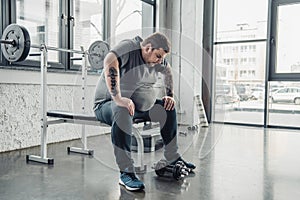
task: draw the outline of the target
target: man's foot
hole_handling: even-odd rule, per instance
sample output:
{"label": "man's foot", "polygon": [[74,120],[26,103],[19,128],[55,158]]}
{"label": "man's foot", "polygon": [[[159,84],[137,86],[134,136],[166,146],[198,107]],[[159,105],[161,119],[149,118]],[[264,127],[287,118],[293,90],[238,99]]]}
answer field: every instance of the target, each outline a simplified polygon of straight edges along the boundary
{"label": "man's foot", "polygon": [[141,181],[136,177],[135,173],[122,172],[120,176],[119,183],[119,184],[124,186],[127,190],[134,191],[136,191],[141,190],[145,188],[144,183]]}
{"label": "man's foot", "polygon": [[179,158],[171,163],[171,165],[177,164],[175,163],[179,161],[180,161],[184,163],[186,167],[192,170],[196,168],[196,166],[192,163],[184,161],[180,156]]}

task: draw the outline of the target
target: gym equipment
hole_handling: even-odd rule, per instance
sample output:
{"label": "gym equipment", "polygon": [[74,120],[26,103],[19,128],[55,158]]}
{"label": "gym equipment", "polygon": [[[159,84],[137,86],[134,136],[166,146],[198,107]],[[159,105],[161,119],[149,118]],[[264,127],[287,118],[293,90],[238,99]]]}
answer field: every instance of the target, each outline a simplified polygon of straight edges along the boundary
{"label": "gym equipment", "polygon": [[[45,44],[37,45],[31,45],[29,33],[25,27],[15,24],[11,24],[4,30],[2,38],[0,41],[2,51],[5,58],[10,62],[17,62],[25,60],[28,55],[31,47],[39,49],[40,53],[36,53],[32,56],[40,56],[41,60],[40,64],[41,68],[41,115],[42,113],[41,122],[41,136],[40,155],[26,155],[26,162],[33,161],[53,165],[55,159],[47,157],[47,129],[49,125],[65,123],[73,123],[82,125],[82,136],[83,148],[73,147],[68,147],[67,149],[68,153],[72,152],[93,155],[93,150],[87,149],[87,138],[85,134],[85,125],[93,125],[107,127],[108,125],[99,122],[94,115],[87,115],[85,109],[85,92],[87,76],[88,56],[90,57],[92,67],[99,68],[100,59],[102,63],[104,58],[107,53],[108,53],[109,47],[105,42],[99,41],[94,42],[89,49],[89,51],[85,51],[82,46],[80,50],[74,50],[52,47],[46,46]],[[82,106],[81,113],[77,114],[66,111],[57,111],[53,110],[47,111],[47,78],[48,58],[48,50],[81,54],[82,58],[70,58],[73,60],[82,60]],[[133,134],[136,139],[138,146],[138,152],[139,154],[136,168],[137,172],[144,173],[146,170],[146,165],[143,164],[143,156],[144,150],[143,139],[138,129],[133,126]],[[49,120],[47,117],[56,119]],[[97,57],[99,61],[95,61]],[[93,65],[97,63],[97,67]]]}
{"label": "gym equipment", "polygon": [[12,62],[16,62],[25,60],[29,53],[31,43],[29,34],[26,28],[22,26],[20,26],[16,24],[10,24],[10,25],[6,27],[3,33],[2,37],[0,41],[1,45],[1,49],[5,58],[9,61]]}
{"label": "gym equipment", "polygon": [[65,49],[43,45],[37,45],[31,44],[30,36],[28,30],[24,27],[20,25],[16,24],[11,24],[4,29],[2,37],[0,41],[2,51],[5,58],[10,62],[19,62],[25,60],[29,54],[30,48],[35,48],[39,49],[43,46],[47,48],[47,50],[51,50],[56,51],[73,53],[82,54],[88,54],[90,64],[92,68],[101,68],[103,65],[103,60],[105,56],[109,50],[109,45],[102,41],[96,41],[90,46],[88,51],[86,53],[82,50]]}
{"label": "gym equipment", "polygon": [[106,42],[100,41],[95,41],[95,42],[91,44],[88,51],[89,53],[89,57],[88,57],[90,65],[97,69],[103,68],[103,61],[105,56],[108,52],[109,50],[109,46]]}
{"label": "gym equipment", "polygon": [[187,129],[190,130],[197,130],[198,129],[198,125],[194,125],[192,126],[188,126]]}
{"label": "gym equipment", "polygon": [[[40,156],[34,155],[26,155],[26,162],[33,161],[48,164],[54,164],[54,158],[47,158],[47,129],[49,125],[60,124],[65,123],[82,124],[82,138],[83,148],[73,147],[67,147],[68,153],[71,152],[93,155],[93,150],[87,149],[87,138],[85,132],[85,125],[93,125],[107,127],[109,126],[98,121],[94,115],[88,115],[85,110],[85,92],[87,76],[87,52],[83,50],[83,47],[81,52],[76,51],[76,53],[84,52],[81,59],[82,61],[82,106],[81,113],[77,114],[66,111],[47,110],[47,81],[48,53],[46,45],[42,45],[39,50],[40,50],[41,62],[41,111],[42,115],[41,122],[41,149]],[[138,158],[136,167],[136,171],[140,173],[146,172],[146,166],[143,162],[144,148],[143,139],[140,132],[139,132],[138,128],[133,127],[133,134],[137,140],[138,146]],[[50,120],[46,117],[53,118]]]}
{"label": "gym equipment", "polygon": [[181,131],[180,130],[179,135],[183,136],[187,136],[187,132],[183,131],[185,132]]}
{"label": "gym equipment", "polygon": [[199,125],[195,124],[197,125],[192,125],[187,127],[187,128],[189,131],[193,131],[198,130],[199,127],[209,127],[208,121],[206,115],[202,100],[200,95],[196,95],[195,97],[194,95],[194,100],[196,104],[196,108],[198,112],[199,121],[200,121]]}
{"label": "gym equipment", "polygon": [[162,159],[160,161],[155,164],[154,168],[157,175],[161,177],[166,177],[170,176],[174,178],[175,180],[179,180],[183,178],[188,175],[191,170],[187,168],[183,162],[181,161],[177,161],[174,165],[170,165],[166,160]]}
{"label": "gym equipment", "polygon": [[[144,147],[144,153],[146,153],[153,152],[157,150],[156,143],[157,145],[157,141],[161,139],[160,130],[157,128],[149,130],[143,130],[143,133],[142,131],[141,135],[143,139]],[[135,137],[133,135],[132,138],[131,150],[135,152],[138,151],[138,146],[139,146]]]}

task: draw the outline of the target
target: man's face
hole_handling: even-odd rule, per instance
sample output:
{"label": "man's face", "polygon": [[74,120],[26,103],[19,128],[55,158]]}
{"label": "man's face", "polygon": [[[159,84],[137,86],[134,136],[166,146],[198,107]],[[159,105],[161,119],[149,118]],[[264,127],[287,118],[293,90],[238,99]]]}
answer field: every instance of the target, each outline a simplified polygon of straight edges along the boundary
{"label": "man's face", "polygon": [[160,64],[164,58],[165,58],[167,54],[162,48],[158,49],[154,49],[150,48],[148,52],[148,54],[146,62],[152,66],[154,66],[156,64]]}

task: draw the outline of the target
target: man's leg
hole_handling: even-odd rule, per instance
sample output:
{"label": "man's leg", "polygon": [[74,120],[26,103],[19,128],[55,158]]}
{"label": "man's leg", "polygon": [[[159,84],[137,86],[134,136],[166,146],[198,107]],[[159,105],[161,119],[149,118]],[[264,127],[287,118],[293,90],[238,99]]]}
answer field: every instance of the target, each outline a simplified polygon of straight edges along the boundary
{"label": "man's leg", "polygon": [[133,191],[144,189],[144,184],[136,176],[134,170],[133,160],[131,157],[131,142],[132,122],[132,118],[129,114],[128,109],[118,106],[112,101],[107,102],[95,111],[98,120],[108,124],[112,126],[111,131],[111,137],[113,145],[115,157],[120,170],[120,175],[119,184],[123,185],[127,189]]}
{"label": "man's leg", "polygon": [[151,120],[152,121],[156,121],[160,123],[161,135],[163,140],[164,146],[164,154],[165,158],[169,161],[173,161],[179,158],[180,156],[178,152],[177,135],[177,124],[176,109],[168,111],[163,107],[165,101],[161,100],[156,100],[155,104],[149,111],[149,116]]}
{"label": "man's leg", "polygon": [[177,133],[177,118],[176,109],[168,111],[164,109],[163,104],[164,106],[164,101],[162,100],[157,100],[155,104],[150,110],[149,112],[149,116],[152,121],[157,121],[160,123],[161,133],[165,148],[164,155],[167,160],[168,161],[172,164],[176,163],[178,161],[183,161],[184,163],[188,168],[195,169],[196,167],[194,164],[186,162],[181,158],[179,152],[178,154]]}
{"label": "man's leg", "polygon": [[124,171],[125,169],[131,172],[134,172],[133,163],[133,159],[132,161],[130,150],[131,152],[131,142],[132,122],[132,118],[129,114],[128,110],[125,108],[117,106],[113,101],[108,101],[95,111],[98,120],[112,126],[111,131],[111,137],[113,145],[116,162],[119,167],[120,171]]}

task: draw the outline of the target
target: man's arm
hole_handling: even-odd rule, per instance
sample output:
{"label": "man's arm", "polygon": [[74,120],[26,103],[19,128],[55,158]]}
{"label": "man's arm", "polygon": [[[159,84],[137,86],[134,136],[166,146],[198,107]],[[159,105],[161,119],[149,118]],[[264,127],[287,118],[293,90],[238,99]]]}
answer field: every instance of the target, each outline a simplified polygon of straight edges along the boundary
{"label": "man's arm", "polygon": [[165,85],[166,93],[167,96],[174,97],[174,91],[173,82],[173,78],[170,64],[168,63],[165,70],[164,75],[164,81]]}
{"label": "man's arm", "polygon": [[174,93],[173,80],[173,78],[170,64],[168,62],[164,71],[164,80],[166,92],[166,96],[163,97],[164,102],[164,108],[167,110],[173,110],[175,107]]}
{"label": "man's arm", "polygon": [[104,60],[104,69],[106,84],[107,88],[110,93],[112,98],[118,106],[125,107],[127,108],[131,116],[132,114],[133,116],[135,108],[134,104],[131,99],[124,97],[122,97],[120,87],[120,80],[119,63],[117,58],[115,54],[111,52],[106,55],[106,56]]}

